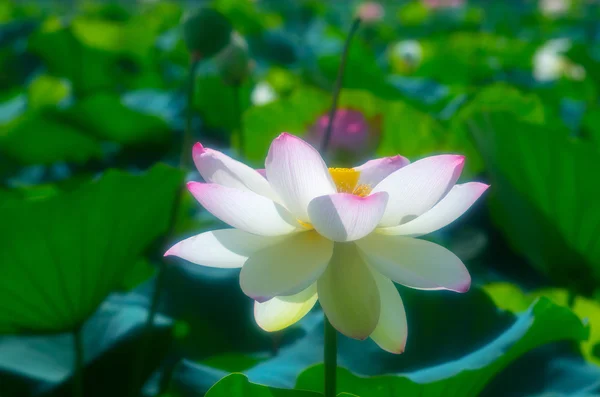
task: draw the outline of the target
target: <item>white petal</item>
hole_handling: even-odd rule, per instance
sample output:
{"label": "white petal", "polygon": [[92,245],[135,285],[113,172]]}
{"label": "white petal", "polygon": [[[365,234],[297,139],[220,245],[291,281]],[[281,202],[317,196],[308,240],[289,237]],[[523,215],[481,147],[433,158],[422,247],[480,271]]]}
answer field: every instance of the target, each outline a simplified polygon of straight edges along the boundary
{"label": "white petal", "polygon": [[370,160],[360,166],[353,168],[361,173],[360,174],[358,185],[367,185],[373,188],[390,174],[407,165],[411,162],[404,157],[399,155]]}
{"label": "white petal", "polygon": [[258,194],[269,198],[277,202],[279,200],[277,196],[266,179],[256,170],[218,151],[203,147],[200,143],[196,143],[193,148],[193,158],[198,171],[206,182],[219,184],[225,186],[247,191],[252,191]]}
{"label": "white petal", "polygon": [[249,257],[242,269],[240,276],[240,285],[245,294],[258,301],[264,301],[270,298],[297,294],[315,282],[327,267],[333,252],[333,242],[324,238],[314,231],[309,231],[292,235],[277,244],[256,252]]}
{"label": "white petal", "polygon": [[361,257],[354,243],[335,243],[333,256],[327,269],[319,279],[317,285],[319,301],[327,317],[333,326],[344,335],[356,339],[364,340],[371,334],[377,325],[380,315],[380,301],[379,292],[371,271]]}
{"label": "white petal", "polygon": [[266,171],[268,181],[288,209],[299,219],[305,222],[309,222],[308,209],[309,202],[316,197],[336,193],[336,187],[323,160],[317,150],[299,138],[285,133],[273,140],[266,161]]}
{"label": "white petal", "polygon": [[315,198],[310,202],[308,210],[310,222],[319,233],[333,241],[342,242],[353,241],[361,238],[372,232],[380,221],[384,213],[388,199],[387,193],[381,192],[365,197],[344,193],[339,193]]}
{"label": "white petal", "polygon": [[280,205],[265,197],[252,192],[228,187],[222,185],[194,182],[188,182],[188,189],[206,210],[215,216],[233,227],[250,233],[267,236],[274,236],[288,234],[300,227],[293,216],[284,208]]}
{"label": "white petal", "polygon": [[384,227],[393,226],[408,222],[427,211],[448,193],[460,175],[464,162],[464,157],[456,155],[442,155],[429,157],[408,165],[391,174],[376,186],[372,193],[384,191],[389,193],[389,203],[380,225]]}
{"label": "white petal", "polygon": [[408,331],[406,315],[403,303],[399,293],[393,282],[374,270],[373,275],[380,293],[381,307],[379,321],[376,328],[370,336],[381,348],[389,352],[398,354],[403,353],[406,343]]}
{"label": "white petal", "polygon": [[264,330],[270,332],[278,331],[288,327],[294,324],[301,319],[310,311],[317,301],[317,289],[316,284],[312,284],[311,286],[297,294],[289,296],[276,297],[264,302],[255,302],[254,309],[254,314],[257,324]]}
{"label": "white petal", "polygon": [[457,219],[468,210],[489,186],[478,182],[471,182],[465,184],[455,185],[447,195],[433,207],[428,211],[413,220],[398,226],[378,229],[378,233],[394,235],[419,236],[433,232],[451,223]]}
{"label": "white petal", "polygon": [[407,237],[372,234],[356,242],[359,250],[368,264],[389,278],[398,283],[412,288],[433,290],[444,289],[460,292],[465,292],[469,290],[471,279],[469,273],[460,259],[446,248],[428,241]]}
{"label": "white petal", "polygon": [[257,251],[275,244],[283,240],[285,236],[273,237],[269,237],[259,236],[235,229],[224,229],[222,230],[210,231],[188,238],[177,243],[166,252],[164,256],[177,256],[193,263],[205,266],[221,268],[240,268],[251,254]]}

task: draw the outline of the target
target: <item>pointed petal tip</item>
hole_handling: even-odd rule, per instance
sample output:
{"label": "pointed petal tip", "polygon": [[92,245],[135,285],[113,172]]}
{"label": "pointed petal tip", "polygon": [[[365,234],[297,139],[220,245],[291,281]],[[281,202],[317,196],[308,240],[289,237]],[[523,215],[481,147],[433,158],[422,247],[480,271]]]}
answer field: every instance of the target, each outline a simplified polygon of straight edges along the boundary
{"label": "pointed petal tip", "polygon": [[407,163],[407,165],[410,161],[407,158],[403,156],[398,154],[399,155],[391,156],[393,157],[388,157],[387,160],[390,163],[394,163],[392,164],[399,163]]}
{"label": "pointed petal tip", "polygon": [[163,255],[163,257],[173,256],[174,255],[173,248],[170,248],[170,249],[166,251]]}
{"label": "pointed petal tip", "polygon": [[206,149],[204,147],[200,142],[195,143],[192,150],[192,155],[195,157],[200,155],[204,153]]}
{"label": "pointed petal tip", "polygon": [[287,132],[282,132],[280,135],[275,138],[275,140],[283,140],[291,138],[296,138],[296,137]]}
{"label": "pointed petal tip", "polygon": [[456,292],[461,293],[465,293],[469,291],[470,290],[471,282],[470,276],[468,280],[468,281],[458,286],[454,289],[452,289]]}
{"label": "pointed petal tip", "polygon": [[199,182],[191,181],[186,183],[186,186],[189,191],[193,193],[193,189],[194,191],[200,184]]}

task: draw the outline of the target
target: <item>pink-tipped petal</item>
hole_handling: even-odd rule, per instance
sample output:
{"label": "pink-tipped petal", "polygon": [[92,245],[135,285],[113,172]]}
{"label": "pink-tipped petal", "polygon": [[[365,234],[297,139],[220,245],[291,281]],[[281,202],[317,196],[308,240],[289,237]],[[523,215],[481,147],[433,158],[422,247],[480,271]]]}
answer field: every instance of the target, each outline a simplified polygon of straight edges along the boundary
{"label": "pink-tipped petal", "polygon": [[203,147],[200,143],[196,143],[193,148],[193,156],[194,162],[200,174],[207,183],[214,183],[229,187],[247,191],[251,191],[277,202],[279,199],[265,178],[256,170],[216,150]]}
{"label": "pink-tipped petal", "polygon": [[456,155],[439,155],[425,158],[410,164],[394,172],[382,181],[373,189],[373,193],[384,191],[389,194],[389,203],[379,226],[383,227],[395,226],[409,221],[419,216],[431,208],[450,191],[459,177],[464,164],[464,156]]}
{"label": "pink-tipped petal", "polygon": [[380,317],[380,298],[378,288],[371,271],[361,257],[354,243],[336,243],[334,247],[334,253],[328,268],[319,279],[317,285],[319,301],[328,319],[335,328],[343,334],[351,338],[362,340],[366,339],[375,329]]}
{"label": "pink-tipped petal", "polygon": [[455,185],[447,195],[428,211],[413,220],[398,226],[378,229],[377,232],[383,234],[413,236],[419,236],[433,232],[453,222],[466,212],[487,189],[490,185],[476,182],[464,183],[466,184]]}
{"label": "pink-tipped petal", "polygon": [[210,267],[223,268],[240,268],[252,253],[280,242],[284,237],[269,237],[259,236],[235,229],[224,229],[222,230],[212,231],[193,236],[177,243],[166,252],[164,256],[176,256],[196,264]]}
{"label": "pink-tipped petal", "polygon": [[310,222],[319,233],[329,239],[339,242],[345,242],[357,240],[371,233],[376,227],[384,213],[388,200],[388,195],[384,191],[365,197],[344,193],[337,193],[330,195],[318,197],[312,200],[308,207]]}
{"label": "pink-tipped petal", "polygon": [[401,236],[391,236],[376,234],[372,234],[356,242],[362,255],[367,263],[385,276],[400,284],[416,289],[433,290],[447,289],[457,292],[467,292],[470,286],[471,279],[468,271],[460,259],[450,251],[440,245],[427,241]]}
{"label": "pink-tipped petal", "polygon": [[370,336],[381,348],[391,353],[400,354],[404,352],[408,333],[407,320],[403,302],[398,291],[392,281],[382,275],[378,271],[373,271],[373,276],[376,282],[380,294],[381,306],[381,311],[379,321],[376,328]]}
{"label": "pink-tipped petal", "polygon": [[205,209],[224,222],[235,228],[254,234],[266,236],[277,236],[292,233],[300,226],[287,210],[280,205],[265,197],[252,192],[210,183],[189,182],[187,185],[189,190]]}
{"label": "pink-tipped petal", "polygon": [[316,281],[326,268],[332,255],[333,249],[333,243],[312,231],[295,234],[276,244],[252,254],[245,263],[240,274],[240,284],[244,293],[253,299],[262,301],[278,296],[294,295],[304,290]]}
{"label": "pink-tipped petal", "polygon": [[360,174],[358,185],[367,185],[373,188],[389,175],[394,172],[410,163],[408,159],[399,155],[381,158],[367,161],[363,165],[353,168],[361,173]]}
{"label": "pink-tipped petal", "polygon": [[287,133],[283,133],[272,142],[266,161],[266,167],[267,179],[274,190],[282,200],[286,207],[299,219],[305,222],[309,222],[308,209],[309,202],[316,197],[336,193],[336,188],[326,165],[317,150],[301,139]]}

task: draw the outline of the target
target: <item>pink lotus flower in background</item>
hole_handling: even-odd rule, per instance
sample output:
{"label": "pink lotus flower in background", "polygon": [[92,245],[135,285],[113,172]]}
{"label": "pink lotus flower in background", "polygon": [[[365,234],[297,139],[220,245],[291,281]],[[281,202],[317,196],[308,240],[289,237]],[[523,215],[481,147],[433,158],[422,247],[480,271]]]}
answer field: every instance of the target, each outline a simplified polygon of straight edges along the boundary
{"label": "pink lotus flower in background", "polygon": [[[332,153],[334,158],[338,160],[346,160],[349,158],[358,158],[370,155],[376,148],[379,141],[381,130],[381,118],[377,117],[369,121],[360,111],[342,108],[337,111],[335,116],[328,150]],[[329,121],[329,114],[327,113],[318,118],[314,125],[307,132],[305,138],[312,146],[319,147],[323,141]]]}
{"label": "pink lotus flower in background", "polygon": [[466,0],[422,0],[422,3],[427,7],[431,9],[454,8],[462,7],[466,2]]}
{"label": "pink lotus flower in background", "polygon": [[196,144],[193,151],[195,163],[206,183],[190,182],[187,188],[209,212],[234,228],[205,232],[177,243],[164,255],[174,255],[200,265],[222,268],[241,268],[240,285],[244,293],[255,300],[255,320],[266,331],[277,331],[295,323],[308,313],[318,299],[330,323],[343,334],[356,339],[372,338],[381,348],[398,354],[404,350],[407,334],[407,324],[402,300],[392,281],[416,289],[466,292],[470,286],[470,275],[461,260],[448,250],[434,243],[415,238],[442,228],[461,216],[489,186],[475,182],[455,185],[465,162],[462,155],[443,155],[428,157],[411,164],[402,156],[374,159],[356,168],[328,169],[317,150],[297,137],[284,133],[272,141],[263,174],[217,151]]}
{"label": "pink lotus flower in background", "polygon": [[369,24],[374,23],[381,21],[384,17],[385,13],[384,9],[382,5],[376,2],[372,1],[368,1],[360,4],[357,10],[357,14],[360,19],[365,23]]}

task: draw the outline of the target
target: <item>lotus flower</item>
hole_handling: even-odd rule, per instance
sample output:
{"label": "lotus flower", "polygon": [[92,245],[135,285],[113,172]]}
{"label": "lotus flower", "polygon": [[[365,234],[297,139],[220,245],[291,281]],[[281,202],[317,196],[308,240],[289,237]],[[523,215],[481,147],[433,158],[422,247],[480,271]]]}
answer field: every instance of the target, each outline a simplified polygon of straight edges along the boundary
{"label": "lotus flower", "polygon": [[422,3],[427,7],[431,9],[454,8],[462,7],[466,2],[466,0],[422,0]]}
{"label": "lotus flower", "polygon": [[425,158],[411,164],[402,156],[374,159],[356,168],[328,169],[317,150],[297,137],[283,133],[272,142],[264,171],[257,171],[217,151],[196,144],[193,151],[195,163],[206,183],[190,182],[187,188],[209,212],[234,228],[205,232],[177,243],[164,255],[174,255],[200,265],[222,268],[241,268],[240,285],[244,293],[255,300],[255,318],[260,327],[268,331],[280,330],[296,322],[308,313],[318,299],[330,323],[344,335],[361,340],[370,336],[381,348],[398,354],[404,350],[407,334],[406,317],[401,297],[392,281],[417,289],[465,292],[470,288],[470,275],[461,260],[445,248],[431,242],[415,238],[446,226],[464,213],[489,186],[475,182],[455,185],[463,167],[464,156],[442,155]]}
{"label": "lotus flower", "polygon": [[[329,145],[329,150],[335,160],[340,161],[368,156],[373,153],[378,145],[381,132],[381,116],[376,116],[369,120],[360,111],[346,108],[338,109],[335,115]],[[316,122],[312,125],[306,134],[306,141],[313,145],[317,146],[322,142],[325,136],[330,117],[328,113],[319,117]]]}

